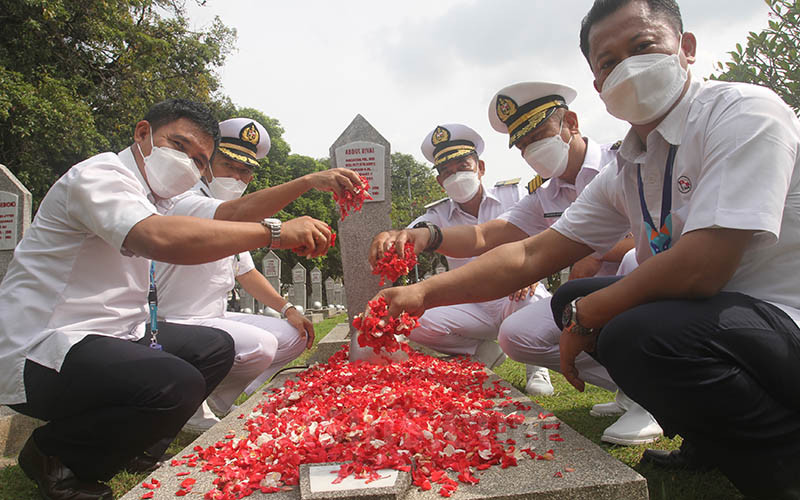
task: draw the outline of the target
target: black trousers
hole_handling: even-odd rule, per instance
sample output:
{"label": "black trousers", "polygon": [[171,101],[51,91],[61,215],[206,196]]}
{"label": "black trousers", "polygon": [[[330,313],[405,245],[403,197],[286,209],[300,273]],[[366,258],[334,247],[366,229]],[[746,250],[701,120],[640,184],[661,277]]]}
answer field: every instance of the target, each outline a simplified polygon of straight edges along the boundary
{"label": "black trousers", "polygon": [[[774,499],[770,492],[793,486],[800,492],[800,329],[786,314],[775,306],[743,294],[722,292],[708,299],[658,301],[633,308],[615,317],[601,330],[595,355],[625,393],[653,414],[668,435],[679,434],[694,445],[703,456],[717,465],[744,494]],[[610,284],[613,280],[599,278],[569,282],[559,288],[553,299],[555,315],[567,301]]]}
{"label": "black trousers", "polygon": [[134,342],[98,335],[89,335],[70,349],[59,372],[27,360],[24,370],[27,403],[10,406],[16,411],[48,422],[34,431],[33,438],[44,454],[57,457],[80,478],[86,480],[108,480],[134,457],[148,451],[159,457],[183,425],[232,367],[234,356],[234,342],[226,332],[212,328],[159,322],[158,340],[164,351],[151,349],[149,329],[142,341]]}

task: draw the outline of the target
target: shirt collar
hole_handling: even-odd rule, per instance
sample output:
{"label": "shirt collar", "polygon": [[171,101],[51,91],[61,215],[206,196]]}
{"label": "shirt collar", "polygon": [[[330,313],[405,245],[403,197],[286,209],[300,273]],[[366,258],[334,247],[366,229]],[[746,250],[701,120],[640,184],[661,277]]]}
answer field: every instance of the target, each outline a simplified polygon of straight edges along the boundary
{"label": "shirt collar", "polygon": [[[674,145],[680,145],[686,128],[690,107],[702,85],[700,81],[693,79],[689,72],[690,84],[686,93],[672,110],[651,133],[657,133],[668,143]],[[626,163],[642,163],[641,157],[647,152],[636,132],[631,128],[626,135],[618,152],[623,161],[619,161],[617,167],[619,173]]]}

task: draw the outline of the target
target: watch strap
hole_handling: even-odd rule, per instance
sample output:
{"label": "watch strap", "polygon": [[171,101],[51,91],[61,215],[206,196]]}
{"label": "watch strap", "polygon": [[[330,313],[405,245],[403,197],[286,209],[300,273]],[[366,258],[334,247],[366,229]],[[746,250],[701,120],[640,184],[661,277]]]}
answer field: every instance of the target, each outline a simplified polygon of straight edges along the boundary
{"label": "watch strap", "polygon": [[290,308],[294,308],[295,307],[291,302],[287,302],[281,309],[280,314],[282,318],[286,318],[286,313]]}

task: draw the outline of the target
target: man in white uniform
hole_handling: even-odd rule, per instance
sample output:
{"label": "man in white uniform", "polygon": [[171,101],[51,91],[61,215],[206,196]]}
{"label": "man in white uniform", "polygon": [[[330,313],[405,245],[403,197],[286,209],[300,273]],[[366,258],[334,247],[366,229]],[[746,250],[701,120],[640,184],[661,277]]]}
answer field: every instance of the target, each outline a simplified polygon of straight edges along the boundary
{"label": "man in white uniform", "polygon": [[[226,415],[241,392],[253,392],[282,367],[313,345],[314,333],[313,325],[291,304],[284,300],[255,267],[249,251],[202,265],[186,266],[162,263],[156,263],[156,280],[160,290],[159,317],[171,322],[216,327],[228,332],[234,339],[236,353],[233,366],[228,374],[184,427],[188,431],[203,432],[219,421],[216,415]],[[212,219],[234,206],[248,202],[247,197],[240,198],[253,176],[253,170],[270,150],[270,139],[267,131],[259,122],[246,118],[235,118],[219,123],[221,140],[210,166],[204,170],[204,177],[190,190],[174,198],[172,207],[167,214],[199,217]],[[348,182],[360,183],[356,174],[347,169],[332,169],[310,174],[281,185],[265,189],[248,196],[252,198],[269,199],[269,212],[261,213],[266,217],[271,216],[309,189],[332,190],[337,186],[340,195]],[[280,312],[284,319],[226,311],[227,294],[233,289],[235,279],[258,301]]]}
{"label": "man in white uniform", "polygon": [[[238,223],[160,216],[170,198],[195,185],[219,141],[218,124],[204,105],[178,99],[156,103],[134,129],[134,145],[119,153],[101,153],[74,166],[53,185],[41,203],[34,221],[17,248],[0,290],[0,404],[48,422],[34,431],[19,455],[19,465],[38,485],[42,498],[72,500],[112,499],[111,488],[98,482],[110,479],[121,468],[138,471],[151,468],[187,419],[227,373],[233,361],[233,341],[224,331],[210,328],[159,323],[156,336],[146,325],[150,259],[185,264],[199,264],[272,243],[271,232],[260,223]],[[325,253],[331,237],[326,224],[305,218],[286,222],[281,244],[313,256]],[[315,232],[322,232],[324,239],[314,240]]]}
{"label": "man in white uniform", "polygon": [[[485,163],[479,158],[484,149],[484,142],[480,135],[468,126],[460,124],[446,124],[438,126],[427,135],[421,145],[422,153],[438,172],[437,180],[450,197],[427,206],[427,212],[410,223],[409,228],[434,226],[440,228],[462,225],[476,225],[492,220],[516,204],[522,196],[518,179],[498,183],[493,187],[484,187],[481,180],[485,173]],[[411,332],[410,340],[447,354],[470,354],[491,368],[501,363],[505,358],[496,341],[499,325],[509,314],[531,302],[531,295],[537,299],[550,295],[542,285],[537,285],[534,290],[527,291],[520,300],[511,301],[505,298],[482,303],[455,305],[429,310],[420,319],[420,326]],[[447,256],[449,268],[454,269],[468,262],[471,258],[454,258]]]}
{"label": "man in white uniform", "polygon": [[655,416],[667,433],[683,436],[681,449],[669,453],[648,450],[642,459],[670,467],[717,467],[747,496],[762,499],[800,499],[800,362],[800,287],[794,271],[800,261],[800,122],[792,110],[769,89],[745,84],[707,81],[689,76],[688,65],[695,61],[696,37],[683,30],[679,7],[672,0],[597,0],[583,22],[580,43],[595,78],[595,86],[611,114],[632,124],[618,153],[618,167],[604,170],[552,228],[532,238],[495,249],[462,268],[410,286],[384,290],[392,316],[403,310],[413,314],[453,302],[490,300],[532,282],[588,254],[609,248],[631,229],[635,238],[639,267],[612,284],[575,298],[565,294],[576,289],[567,282],[552,300],[565,302],[561,340],[562,372],[578,388],[584,387],[574,364],[580,351],[593,352],[621,388]]}

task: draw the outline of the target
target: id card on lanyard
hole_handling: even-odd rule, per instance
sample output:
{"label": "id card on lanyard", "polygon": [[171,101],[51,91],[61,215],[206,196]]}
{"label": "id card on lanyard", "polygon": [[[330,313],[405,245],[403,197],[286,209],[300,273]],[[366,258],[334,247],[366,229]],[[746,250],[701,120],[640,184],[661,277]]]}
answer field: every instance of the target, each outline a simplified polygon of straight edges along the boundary
{"label": "id card on lanyard", "polygon": [[150,285],[148,297],[148,303],[150,311],[151,341],[149,347],[158,350],[162,350],[162,346],[157,341],[158,330],[157,317],[157,290],[155,280],[155,272],[154,261],[151,261],[150,272]]}
{"label": "id card on lanyard", "polygon": [[671,204],[673,166],[678,147],[677,145],[670,145],[667,158],[662,189],[661,215],[660,219],[661,225],[659,229],[657,229],[648,209],[644,195],[643,183],[641,173],[641,164],[637,164],[637,174],[638,190],[642,212],[646,229],[648,232],[648,240],[652,254],[655,255],[670,248],[672,241],[672,229]]}

